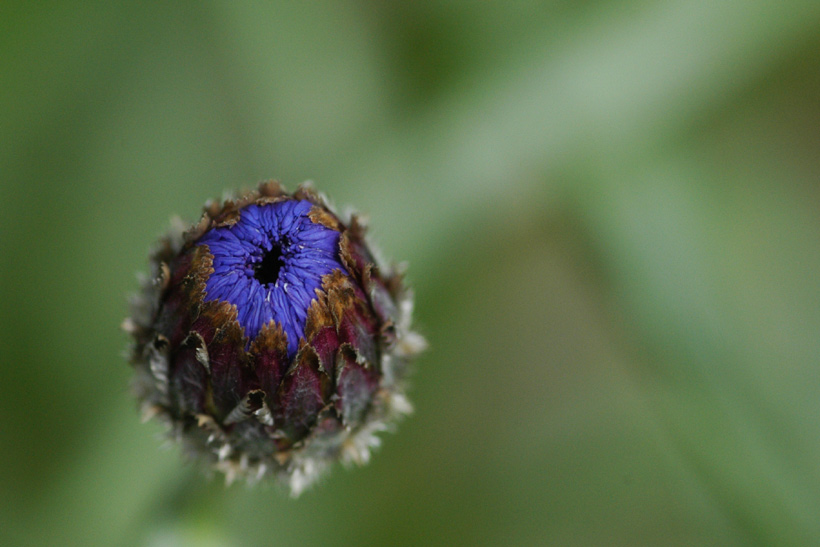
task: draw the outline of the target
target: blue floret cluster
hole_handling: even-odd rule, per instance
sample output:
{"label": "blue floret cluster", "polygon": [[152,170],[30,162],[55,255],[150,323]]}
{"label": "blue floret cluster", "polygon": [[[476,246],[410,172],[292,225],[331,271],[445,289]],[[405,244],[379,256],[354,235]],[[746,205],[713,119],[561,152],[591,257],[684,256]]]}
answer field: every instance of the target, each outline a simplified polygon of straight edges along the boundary
{"label": "blue floret cluster", "polygon": [[286,200],[263,205],[252,204],[242,209],[240,219],[235,224],[212,229],[199,238],[198,245],[206,245],[213,256],[213,272],[207,281],[205,301],[217,300],[236,305],[239,321],[249,342],[272,320],[281,325],[287,336],[288,351],[291,356],[297,352],[299,340],[303,337],[308,308],[315,297],[315,290],[321,288],[323,276],[337,269],[347,273],[339,258],[339,232],[310,220],[309,213],[313,205],[305,200]]}

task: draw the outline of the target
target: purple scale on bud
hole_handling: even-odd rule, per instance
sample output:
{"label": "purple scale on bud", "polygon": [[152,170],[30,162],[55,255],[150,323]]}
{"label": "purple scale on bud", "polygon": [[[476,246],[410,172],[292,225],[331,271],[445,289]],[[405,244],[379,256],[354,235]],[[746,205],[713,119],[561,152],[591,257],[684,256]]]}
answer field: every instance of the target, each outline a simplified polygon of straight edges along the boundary
{"label": "purple scale on bud", "polygon": [[323,197],[304,185],[291,195],[275,182],[268,182],[239,199],[207,204],[200,222],[186,230],[178,226],[160,242],[152,257],[152,274],[132,303],[133,313],[123,326],[134,338],[130,359],[136,370],[135,390],[147,414],[161,417],[191,454],[224,472],[228,478],[275,476],[288,484],[296,495],[334,461],[365,462],[379,439],[374,435],[410,409],[402,390],[408,360],[426,347],[422,337],[410,330],[412,299],[397,269],[378,264],[365,239],[363,226],[355,216],[344,220],[330,210]]}

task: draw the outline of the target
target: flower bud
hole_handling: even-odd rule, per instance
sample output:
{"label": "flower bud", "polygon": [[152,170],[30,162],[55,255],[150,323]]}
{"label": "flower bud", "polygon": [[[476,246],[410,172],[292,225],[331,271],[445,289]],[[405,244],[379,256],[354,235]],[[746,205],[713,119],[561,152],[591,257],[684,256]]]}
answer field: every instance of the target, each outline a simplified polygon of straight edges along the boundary
{"label": "flower bud", "polygon": [[201,220],[185,232],[178,226],[160,241],[151,259],[152,273],[132,303],[132,316],[123,326],[134,338],[130,356],[136,371],[135,389],[146,414],[166,420],[173,437],[181,441],[192,456],[205,460],[232,480],[238,475],[254,479],[272,474],[287,483],[296,495],[335,460],[364,463],[380,440],[374,435],[410,409],[402,388],[408,360],[426,346],[422,337],[410,330],[412,299],[397,269],[379,264],[364,239],[365,228],[355,215],[344,221],[331,210],[321,196],[304,184],[292,195],[271,181],[238,199],[206,204]]}

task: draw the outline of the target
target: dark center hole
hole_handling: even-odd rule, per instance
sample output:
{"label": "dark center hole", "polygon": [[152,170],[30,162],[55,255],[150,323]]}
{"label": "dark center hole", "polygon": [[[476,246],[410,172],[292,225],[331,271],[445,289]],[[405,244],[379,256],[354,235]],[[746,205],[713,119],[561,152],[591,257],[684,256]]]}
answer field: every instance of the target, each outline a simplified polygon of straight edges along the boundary
{"label": "dark center hole", "polygon": [[274,283],[277,281],[280,269],[283,263],[282,252],[282,246],[278,244],[274,244],[272,248],[264,254],[262,260],[254,264],[254,277],[262,284]]}

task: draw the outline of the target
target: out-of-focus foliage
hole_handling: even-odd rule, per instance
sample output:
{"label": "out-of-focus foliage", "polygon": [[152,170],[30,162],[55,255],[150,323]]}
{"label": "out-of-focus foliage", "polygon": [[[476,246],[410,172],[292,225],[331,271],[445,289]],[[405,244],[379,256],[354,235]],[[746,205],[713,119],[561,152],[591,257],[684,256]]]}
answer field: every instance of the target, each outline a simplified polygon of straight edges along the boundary
{"label": "out-of-focus foliage", "polygon": [[[820,152],[820,1],[570,1],[218,3],[6,2],[0,9],[0,417],[0,544],[5,545],[642,545],[817,544],[820,538]],[[159,450],[159,425],[138,423],[119,325],[150,246],[174,212],[193,220],[205,199],[273,176],[291,187],[310,178],[336,201],[368,212],[376,239],[389,255],[409,261],[419,321],[433,349],[418,363],[411,395],[417,409],[366,468],[335,472],[296,501],[272,487],[225,486],[182,464],[177,450]]]}

